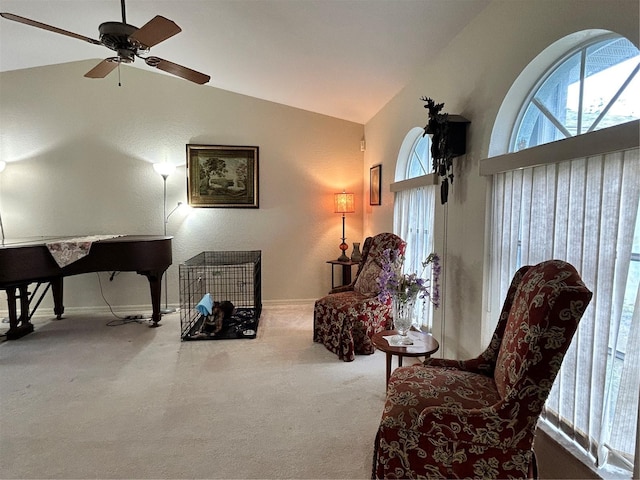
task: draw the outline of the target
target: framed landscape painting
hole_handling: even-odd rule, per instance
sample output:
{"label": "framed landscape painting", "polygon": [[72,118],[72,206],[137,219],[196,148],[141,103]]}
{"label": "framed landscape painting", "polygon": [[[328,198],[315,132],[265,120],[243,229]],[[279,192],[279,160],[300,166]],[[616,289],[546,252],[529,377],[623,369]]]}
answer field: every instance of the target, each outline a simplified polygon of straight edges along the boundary
{"label": "framed landscape painting", "polygon": [[189,205],[193,207],[244,208],[259,208],[258,183],[258,172],[259,150],[258,146],[241,146],[197,145],[187,144],[187,193]]}

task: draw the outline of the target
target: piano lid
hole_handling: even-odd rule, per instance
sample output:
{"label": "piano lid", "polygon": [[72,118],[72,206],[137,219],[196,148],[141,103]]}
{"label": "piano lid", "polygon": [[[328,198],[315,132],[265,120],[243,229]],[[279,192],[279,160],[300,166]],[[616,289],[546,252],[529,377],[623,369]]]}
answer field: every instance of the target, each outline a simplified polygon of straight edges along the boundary
{"label": "piano lid", "polygon": [[[70,236],[44,236],[22,237],[5,239],[4,242],[0,243],[0,249],[5,248],[12,248],[36,246],[43,246],[47,243],[68,241],[77,238],[85,237],[82,235],[74,235]],[[155,241],[159,240],[172,239],[172,236],[154,235],[119,235],[109,239],[98,240],[101,242],[105,242],[122,240],[127,241]]]}
{"label": "piano lid", "polygon": [[31,237],[13,238],[5,239],[0,246],[0,248],[5,247],[18,247],[31,246],[42,245],[49,242],[58,241],[62,241],[67,240],[74,237],[70,236],[68,237],[52,236],[41,236],[37,237]]}

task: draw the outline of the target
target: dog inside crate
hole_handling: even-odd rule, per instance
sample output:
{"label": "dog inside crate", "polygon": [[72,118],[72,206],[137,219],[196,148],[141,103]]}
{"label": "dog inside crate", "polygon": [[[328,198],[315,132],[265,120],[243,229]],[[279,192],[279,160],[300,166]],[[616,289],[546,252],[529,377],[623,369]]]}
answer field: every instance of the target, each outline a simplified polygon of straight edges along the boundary
{"label": "dog inside crate", "polygon": [[211,336],[213,336],[222,330],[225,320],[229,320],[235,312],[235,307],[231,301],[224,301],[222,302],[214,302],[211,310],[205,312],[204,317],[201,324],[201,328],[198,334],[205,334]]}
{"label": "dog inside crate", "polygon": [[[203,252],[188,260],[180,265],[181,335],[183,340],[211,340],[241,338],[256,338],[261,310],[261,251],[256,251],[236,252]],[[200,311],[204,305],[210,308]]]}
{"label": "dog inside crate", "polygon": [[196,307],[199,316],[191,331],[185,339],[210,339],[216,335],[228,338],[231,336],[240,337],[255,337],[256,333],[254,329],[247,327],[252,327],[255,320],[252,312],[237,309],[231,301],[214,301],[209,293],[206,293]]}

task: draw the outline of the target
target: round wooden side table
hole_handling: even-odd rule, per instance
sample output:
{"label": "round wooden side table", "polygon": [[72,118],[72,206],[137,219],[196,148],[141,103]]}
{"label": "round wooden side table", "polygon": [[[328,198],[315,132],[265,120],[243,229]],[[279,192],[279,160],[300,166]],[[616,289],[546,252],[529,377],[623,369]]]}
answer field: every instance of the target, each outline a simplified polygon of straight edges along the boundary
{"label": "round wooden side table", "polygon": [[372,342],[375,347],[386,353],[386,384],[388,384],[391,372],[391,362],[393,354],[398,356],[398,367],[402,366],[403,357],[429,357],[439,349],[439,344],[435,338],[430,334],[425,333],[412,329],[409,335],[415,338],[414,345],[398,346],[392,345],[383,337],[393,336],[399,333],[395,330],[385,330],[375,334],[372,338]]}

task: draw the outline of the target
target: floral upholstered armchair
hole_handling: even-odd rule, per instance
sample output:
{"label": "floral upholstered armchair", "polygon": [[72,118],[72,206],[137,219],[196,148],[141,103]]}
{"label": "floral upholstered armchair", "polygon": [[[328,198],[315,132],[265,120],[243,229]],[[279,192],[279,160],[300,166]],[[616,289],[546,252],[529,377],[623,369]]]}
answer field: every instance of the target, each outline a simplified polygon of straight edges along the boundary
{"label": "floral upholstered armchair", "polygon": [[373,478],[527,478],[536,468],[532,447],[537,421],[577,326],[592,296],[573,266],[563,261],[552,260],[533,266],[522,267],[514,276],[489,347],[477,358],[465,361],[428,358],[423,364],[397,368],[390,378],[384,410],[375,443]]}
{"label": "floral upholstered armchair", "polygon": [[372,354],[376,350],[370,338],[377,333],[390,327],[392,319],[390,300],[383,302],[378,299],[380,288],[378,283],[384,251],[388,249],[396,250],[403,255],[406,244],[401,238],[391,233],[382,233],[365,240],[362,253],[362,260],[354,280],[351,284],[334,289],[326,296],[316,301],[314,309],[314,326],[313,341],[324,344],[329,351],[337,354],[340,360],[353,361],[356,354]]}

